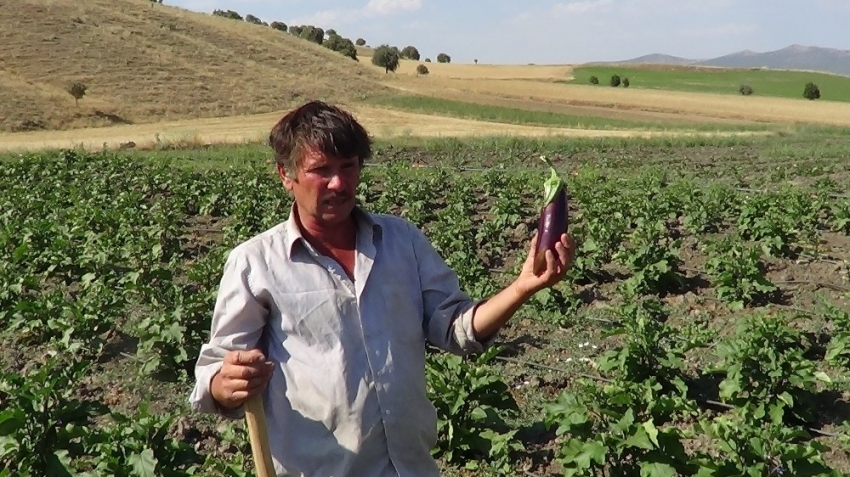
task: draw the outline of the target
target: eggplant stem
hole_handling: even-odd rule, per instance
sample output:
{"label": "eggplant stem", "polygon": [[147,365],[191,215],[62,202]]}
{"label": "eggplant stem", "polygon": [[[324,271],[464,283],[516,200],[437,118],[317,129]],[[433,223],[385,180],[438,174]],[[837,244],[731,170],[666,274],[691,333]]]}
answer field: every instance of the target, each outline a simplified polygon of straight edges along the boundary
{"label": "eggplant stem", "polygon": [[541,156],[541,159],[550,167],[551,173],[550,177],[544,182],[544,194],[543,207],[552,202],[560,190],[564,189],[564,182],[557,172],[552,162],[545,156]]}

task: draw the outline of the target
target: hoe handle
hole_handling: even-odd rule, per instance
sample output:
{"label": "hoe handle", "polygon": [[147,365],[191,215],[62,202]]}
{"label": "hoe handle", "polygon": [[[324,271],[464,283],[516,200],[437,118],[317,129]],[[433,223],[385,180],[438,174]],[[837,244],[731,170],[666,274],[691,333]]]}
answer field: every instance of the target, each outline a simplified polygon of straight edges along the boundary
{"label": "hoe handle", "polygon": [[276,477],[269,447],[268,436],[262,394],[258,394],[248,399],[245,403],[245,417],[249,433],[250,441],[257,477]]}

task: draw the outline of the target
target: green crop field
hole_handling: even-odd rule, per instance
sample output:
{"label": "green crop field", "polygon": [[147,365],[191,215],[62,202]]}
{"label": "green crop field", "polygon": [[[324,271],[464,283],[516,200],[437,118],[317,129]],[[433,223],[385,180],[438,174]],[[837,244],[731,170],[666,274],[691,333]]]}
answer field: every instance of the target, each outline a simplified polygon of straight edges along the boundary
{"label": "green crop field", "polygon": [[740,85],[748,85],[753,88],[753,95],[793,98],[804,100],[803,93],[805,85],[809,82],[813,82],[820,88],[821,100],[850,102],[850,77],[822,73],[752,69],[729,69],[693,68],[677,66],[590,66],[576,67],[573,72],[574,78],[570,83],[581,84],[589,84],[590,76],[596,76],[599,80],[599,87],[609,87],[610,78],[615,74],[630,81],[630,88],[641,88],[697,92],[739,94]]}
{"label": "green crop field", "polygon": [[[536,222],[547,172],[539,155],[548,155],[569,184],[571,231],[579,247],[575,266],[563,282],[531,299],[502,331],[497,346],[479,357],[462,358],[428,350],[428,389],[439,415],[439,439],[434,451],[446,476],[773,476],[850,476],[850,163],[850,148],[842,131],[813,131],[769,137],[634,139],[447,139],[380,141],[365,171],[358,199],[369,211],[398,213],[423,229],[474,297],[485,297],[510,281],[523,260]],[[183,150],[88,153],[61,151],[2,157],[0,173],[0,476],[253,476],[245,423],[196,414],[187,409],[194,361],[208,333],[218,281],[227,252],[235,244],[285,219],[289,203],[261,145]]]}

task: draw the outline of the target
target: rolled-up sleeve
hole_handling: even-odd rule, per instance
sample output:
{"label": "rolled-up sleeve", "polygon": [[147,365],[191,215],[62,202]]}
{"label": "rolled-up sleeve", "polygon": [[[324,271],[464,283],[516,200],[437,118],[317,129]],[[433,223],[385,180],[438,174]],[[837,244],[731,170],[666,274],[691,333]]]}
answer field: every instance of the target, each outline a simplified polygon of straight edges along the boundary
{"label": "rolled-up sleeve", "polygon": [[476,340],[472,324],[473,312],[482,301],[473,299],[461,289],[457,275],[445,262],[424,234],[413,225],[409,224],[412,240],[417,261],[424,309],[424,329],[426,337],[434,346],[454,354],[463,355],[482,352],[494,343],[499,333],[495,333],[484,340]]}
{"label": "rolled-up sleeve", "polygon": [[268,309],[258,298],[251,286],[250,277],[251,265],[242,248],[235,248],[228,256],[223,270],[213,314],[209,341],[201,347],[199,357],[195,366],[196,383],[189,399],[191,407],[198,412],[215,413],[227,417],[238,418],[243,415],[242,409],[227,410],[217,405],[211,394],[211,380],[221,368],[223,359],[228,352],[236,350],[249,350],[257,347],[268,317]]}

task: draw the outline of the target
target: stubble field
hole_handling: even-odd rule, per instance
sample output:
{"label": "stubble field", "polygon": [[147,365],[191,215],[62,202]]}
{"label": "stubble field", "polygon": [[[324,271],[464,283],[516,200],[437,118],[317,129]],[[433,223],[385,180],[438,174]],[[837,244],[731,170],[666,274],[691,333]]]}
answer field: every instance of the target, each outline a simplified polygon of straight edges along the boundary
{"label": "stubble field", "polygon": [[[568,182],[571,198],[571,230],[579,245],[578,259],[567,280],[525,305],[501,335],[498,346],[484,356],[462,359],[431,350],[428,360],[429,388],[440,417],[440,438],[435,453],[447,475],[848,475],[850,471],[850,295],[850,215],[848,150],[841,134],[825,132],[766,138],[592,139],[404,139],[380,142],[358,196],[368,211],[398,213],[423,228],[474,297],[486,297],[516,274],[535,225],[545,171],[538,156],[549,155]],[[0,428],[5,443],[0,463],[14,475],[38,475],[64,468],[72,475],[247,475],[251,458],[242,423],[193,414],[186,406],[195,354],[208,333],[212,304],[225,252],[236,243],[283,220],[289,203],[260,146],[91,154],[68,152],[5,158],[0,164],[0,281],[3,329]]]}

